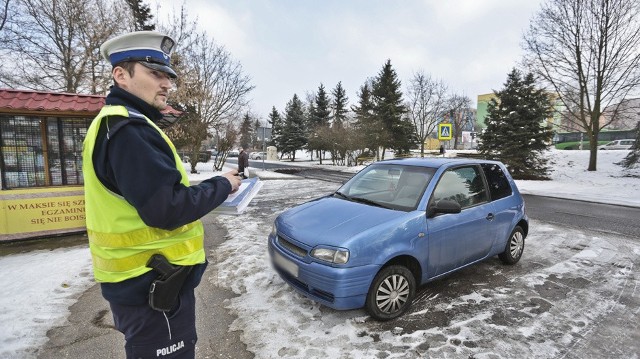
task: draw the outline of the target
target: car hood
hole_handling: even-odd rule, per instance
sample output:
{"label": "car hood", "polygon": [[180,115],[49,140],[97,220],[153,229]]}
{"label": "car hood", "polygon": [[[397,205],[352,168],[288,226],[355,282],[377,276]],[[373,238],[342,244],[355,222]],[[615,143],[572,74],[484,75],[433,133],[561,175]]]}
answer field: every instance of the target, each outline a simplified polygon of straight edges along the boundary
{"label": "car hood", "polygon": [[406,215],[406,212],[387,209],[331,197],[325,197],[293,208],[281,214],[277,220],[278,231],[288,237],[309,246],[314,246],[319,244],[330,245],[339,247],[345,246],[350,239],[359,234],[375,227],[384,225]]}

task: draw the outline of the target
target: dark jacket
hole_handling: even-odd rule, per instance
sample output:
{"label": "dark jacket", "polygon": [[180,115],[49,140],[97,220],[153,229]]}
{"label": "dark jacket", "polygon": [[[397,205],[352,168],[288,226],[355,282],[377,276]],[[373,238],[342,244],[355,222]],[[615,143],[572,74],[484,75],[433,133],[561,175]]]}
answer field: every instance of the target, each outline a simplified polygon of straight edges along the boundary
{"label": "dark jacket", "polygon": [[247,152],[243,150],[239,153],[238,160],[238,172],[243,172],[246,167],[249,167],[249,157]]}
{"label": "dark jacket", "polygon": [[[170,230],[197,220],[214,209],[227,198],[231,190],[231,184],[225,177],[217,176],[203,181],[199,184],[187,187],[180,183],[181,175],[176,166],[176,162],[170,147],[157,130],[143,119],[119,117],[104,118],[99,130],[92,159],[96,174],[101,183],[116,194],[121,195],[135,208],[143,221],[150,226]],[[147,300],[147,294],[151,281],[158,275],[152,271],[142,276],[117,283],[102,283],[102,293],[107,300],[126,305],[144,304]],[[155,122],[162,118],[162,114],[144,101],[120,88],[113,87],[106,99],[106,105],[122,105],[136,110]],[[184,289],[192,289],[198,285],[207,263],[196,266],[185,284]]]}

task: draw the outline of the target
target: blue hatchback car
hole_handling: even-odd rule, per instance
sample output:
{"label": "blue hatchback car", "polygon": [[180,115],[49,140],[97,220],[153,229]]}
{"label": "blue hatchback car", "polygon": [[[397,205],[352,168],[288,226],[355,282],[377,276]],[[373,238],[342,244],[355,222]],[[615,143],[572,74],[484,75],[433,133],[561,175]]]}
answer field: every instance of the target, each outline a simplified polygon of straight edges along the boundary
{"label": "blue hatchback car", "polygon": [[283,279],[302,294],[329,307],[344,310],[364,307],[371,316],[378,320],[389,320],[404,314],[409,308],[418,286],[469,265],[496,255],[506,264],[515,264],[522,256],[528,225],[524,201],[506,167],[500,162],[483,160],[434,158],[430,159],[411,158],[380,161],[365,167],[334,193],[287,210],[277,217],[268,239],[268,248],[273,266]]}

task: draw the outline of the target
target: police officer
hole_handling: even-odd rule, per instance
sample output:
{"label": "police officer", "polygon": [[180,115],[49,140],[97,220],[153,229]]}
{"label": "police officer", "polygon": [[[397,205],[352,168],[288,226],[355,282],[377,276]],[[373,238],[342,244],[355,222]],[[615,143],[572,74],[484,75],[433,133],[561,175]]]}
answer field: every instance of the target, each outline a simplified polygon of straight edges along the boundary
{"label": "police officer", "polygon": [[170,54],[175,44],[173,39],[156,32],[142,31],[122,35],[109,40],[101,46],[101,55],[111,63],[114,83],[106,99],[106,104],[89,127],[84,143],[83,156],[87,229],[95,279],[100,283],[103,297],[109,302],[116,328],[124,334],[127,358],[167,357],[176,358],[194,358],[196,341],[194,289],[199,283],[207,264],[203,244],[204,230],[200,218],[221,204],[230,193],[238,189],[241,179],[234,170],[206,180],[197,185],[190,185],[185,170],[173,144],[156,123],[164,117],[160,111],[167,107],[167,98],[176,74],[170,65]]}

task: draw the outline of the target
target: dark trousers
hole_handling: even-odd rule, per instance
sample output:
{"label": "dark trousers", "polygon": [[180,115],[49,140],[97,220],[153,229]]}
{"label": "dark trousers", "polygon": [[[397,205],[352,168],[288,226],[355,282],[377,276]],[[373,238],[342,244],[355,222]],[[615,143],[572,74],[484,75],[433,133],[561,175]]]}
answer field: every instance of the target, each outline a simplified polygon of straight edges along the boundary
{"label": "dark trousers", "polygon": [[194,289],[181,292],[176,308],[169,312],[162,312],[154,310],[148,305],[129,306],[110,303],[116,329],[124,334],[126,342],[125,347],[127,359],[150,358],[195,359],[195,346],[197,339],[195,323],[195,300]]}

